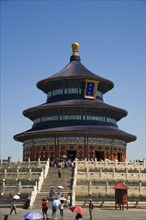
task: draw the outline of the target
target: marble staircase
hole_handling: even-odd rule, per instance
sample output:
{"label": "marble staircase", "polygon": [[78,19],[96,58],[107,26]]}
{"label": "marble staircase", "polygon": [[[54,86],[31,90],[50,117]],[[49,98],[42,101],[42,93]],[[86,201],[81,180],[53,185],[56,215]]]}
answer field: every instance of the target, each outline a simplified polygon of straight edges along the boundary
{"label": "marble staircase", "polygon": [[[48,198],[50,189],[50,186],[62,186],[65,188],[61,190],[62,192],[62,194],[67,195],[69,193],[71,193],[72,188],[73,172],[73,168],[71,167],[66,168],[62,168],[62,174],[60,179],[58,176],[58,170],[59,169],[50,167],[47,177],[44,180],[43,184],[41,188],[40,192],[38,192],[34,203],[33,208],[40,208],[41,206],[41,202],[43,198]],[[56,191],[57,189],[57,188],[53,190]],[[50,206],[50,201],[49,204]]]}

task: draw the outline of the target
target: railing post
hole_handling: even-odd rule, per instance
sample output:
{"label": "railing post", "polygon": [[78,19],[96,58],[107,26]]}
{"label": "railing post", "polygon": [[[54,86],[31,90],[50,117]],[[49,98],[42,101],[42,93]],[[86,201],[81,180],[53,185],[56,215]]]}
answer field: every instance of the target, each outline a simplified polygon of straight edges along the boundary
{"label": "railing post", "polygon": [[115,158],[114,163],[115,169],[117,166],[117,160]]}
{"label": "railing post", "polygon": [[5,180],[3,180],[2,187],[2,196],[4,194],[5,190]]}
{"label": "railing post", "polygon": [[141,179],[141,168],[139,168],[138,173],[138,178],[140,182]]}
{"label": "railing post", "polygon": [[37,163],[38,167],[40,167],[40,159],[39,157]]}
{"label": "railing post", "polygon": [[85,157],[84,163],[84,167],[87,168],[87,159]]}
{"label": "railing post", "polygon": [[100,168],[99,173],[99,179],[102,180],[103,173],[102,172],[102,168]]}
{"label": "railing post", "polygon": [[112,176],[115,181],[115,168],[113,168],[113,171]]}
{"label": "railing post", "polygon": [[141,195],[142,184],[141,180],[139,183],[139,192]]}
{"label": "railing post", "polygon": [[75,193],[73,189],[72,194],[72,206],[76,205],[75,204]]}
{"label": "railing post", "polygon": [[30,166],[30,158],[28,158],[28,169]]}
{"label": "railing post", "polygon": [[18,185],[17,190],[16,190],[18,194],[20,194],[22,186],[21,187],[21,182],[19,182]]}
{"label": "railing post", "polygon": [[109,195],[109,184],[107,180],[106,184],[106,188],[105,186],[106,191],[106,195]]}
{"label": "railing post", "polygon": [[7,169],[4,169],[4,179],[6,179],[7,175]]}
{"label": "railing post", "polygon": [[128,168],[126,168],[125,171],[125,180],[128,180]]}
{"label": "railing post", "polygon": [[16,173],[16,181],[18,179],[19,173],[19,168],[17,168]]}
{"label": "railing post", "polygon": [[90,169],[86,168],[86,179],[89,180],[89,170]]}
{"label": "railing post", "polygon": [[31,179],[31,175],[32,175],[31,169],[29,169],[28,177],[29,181]]}
{"label": "railing post", "polygon": [[44,173],[44,178],[46,178],[50,167],[50,165],[49,158],[45,166]]}
{"label": "railing post", "polygon": [[76,157],[75,160],[75,167],[73,168],[77,169],[78,167],[78,161]]}
{"label": "railing post", "polygon": [[94,166],[96,169],[97,165],[97,158],[95,158],[94,162]]}
{"label": "railing post", "polygon": [[107,162],[106,157],[104,161],[104,166],[107,167]]}
{"label": "railing post", "polygon": [[77,167],[74,168],[74,173],[73,186],[76,186],[76,182],[77,174]]}
{"label": "railing post", "polygon": [[126,169],[127,167],[127,160],[125,158],[124,165]]}
{"label": "railing post", "polygon": [[92,184],[90,180],[88,183],[88,191],[89,195],[92,195]]}

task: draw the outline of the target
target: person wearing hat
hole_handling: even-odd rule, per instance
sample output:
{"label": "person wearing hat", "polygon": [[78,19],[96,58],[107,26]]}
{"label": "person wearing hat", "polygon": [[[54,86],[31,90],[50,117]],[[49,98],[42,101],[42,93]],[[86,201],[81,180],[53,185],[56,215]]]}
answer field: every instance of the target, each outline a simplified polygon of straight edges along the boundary
{"label": "person wearing hat", "polygon": [[94,206],[92,202],[92,199],[89,199],[89,210],[90,220],[92,220],[92,213]]}

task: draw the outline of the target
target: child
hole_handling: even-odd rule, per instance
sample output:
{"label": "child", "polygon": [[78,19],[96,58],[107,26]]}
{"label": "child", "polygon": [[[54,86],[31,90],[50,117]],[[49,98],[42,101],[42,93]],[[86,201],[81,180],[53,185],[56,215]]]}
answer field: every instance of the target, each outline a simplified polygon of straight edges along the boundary
{"label": "child", "polygon": [[64,212],[63,214],[64,206],[64,201],[62,200],[61,199],[59,207],[60,211],[60,216],[63,220],[63,216]]}

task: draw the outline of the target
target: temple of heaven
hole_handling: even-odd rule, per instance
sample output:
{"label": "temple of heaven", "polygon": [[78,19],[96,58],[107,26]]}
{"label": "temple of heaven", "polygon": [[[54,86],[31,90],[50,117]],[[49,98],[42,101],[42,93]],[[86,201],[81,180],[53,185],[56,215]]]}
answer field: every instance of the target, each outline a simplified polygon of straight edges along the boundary
{"label": "temple of heaven", "polygon": [[76,157],[80,160],[87,159],[97,159],[97,161],[103,160],[106,158],[110,160],[116,159],[120,162],[126,160],[126,149],[127,143],[132,142],[136,140],[136,136],[133,135],[119,129],[116,123],[129,114],[124,109],[118,108],[105,103],[104,104],[103,95],[113,88],[114,84],[110,80],[100,77],[86,68],[82,63],[78,53],[79,45],[78,43],[72,43],[72,53],[69,64],[55,74],[38,82],[36,86],[47,95],[47,99],[45,103],[25,110],[22,114],[33,122],[32,128],[14,136],[15,140],[23,143],[23,159],[25,162],[29,158],[33,161],[40,159],[41,160],[46,160],[49,158],[53,161],[61,161],[64,157],[73,161]]}

